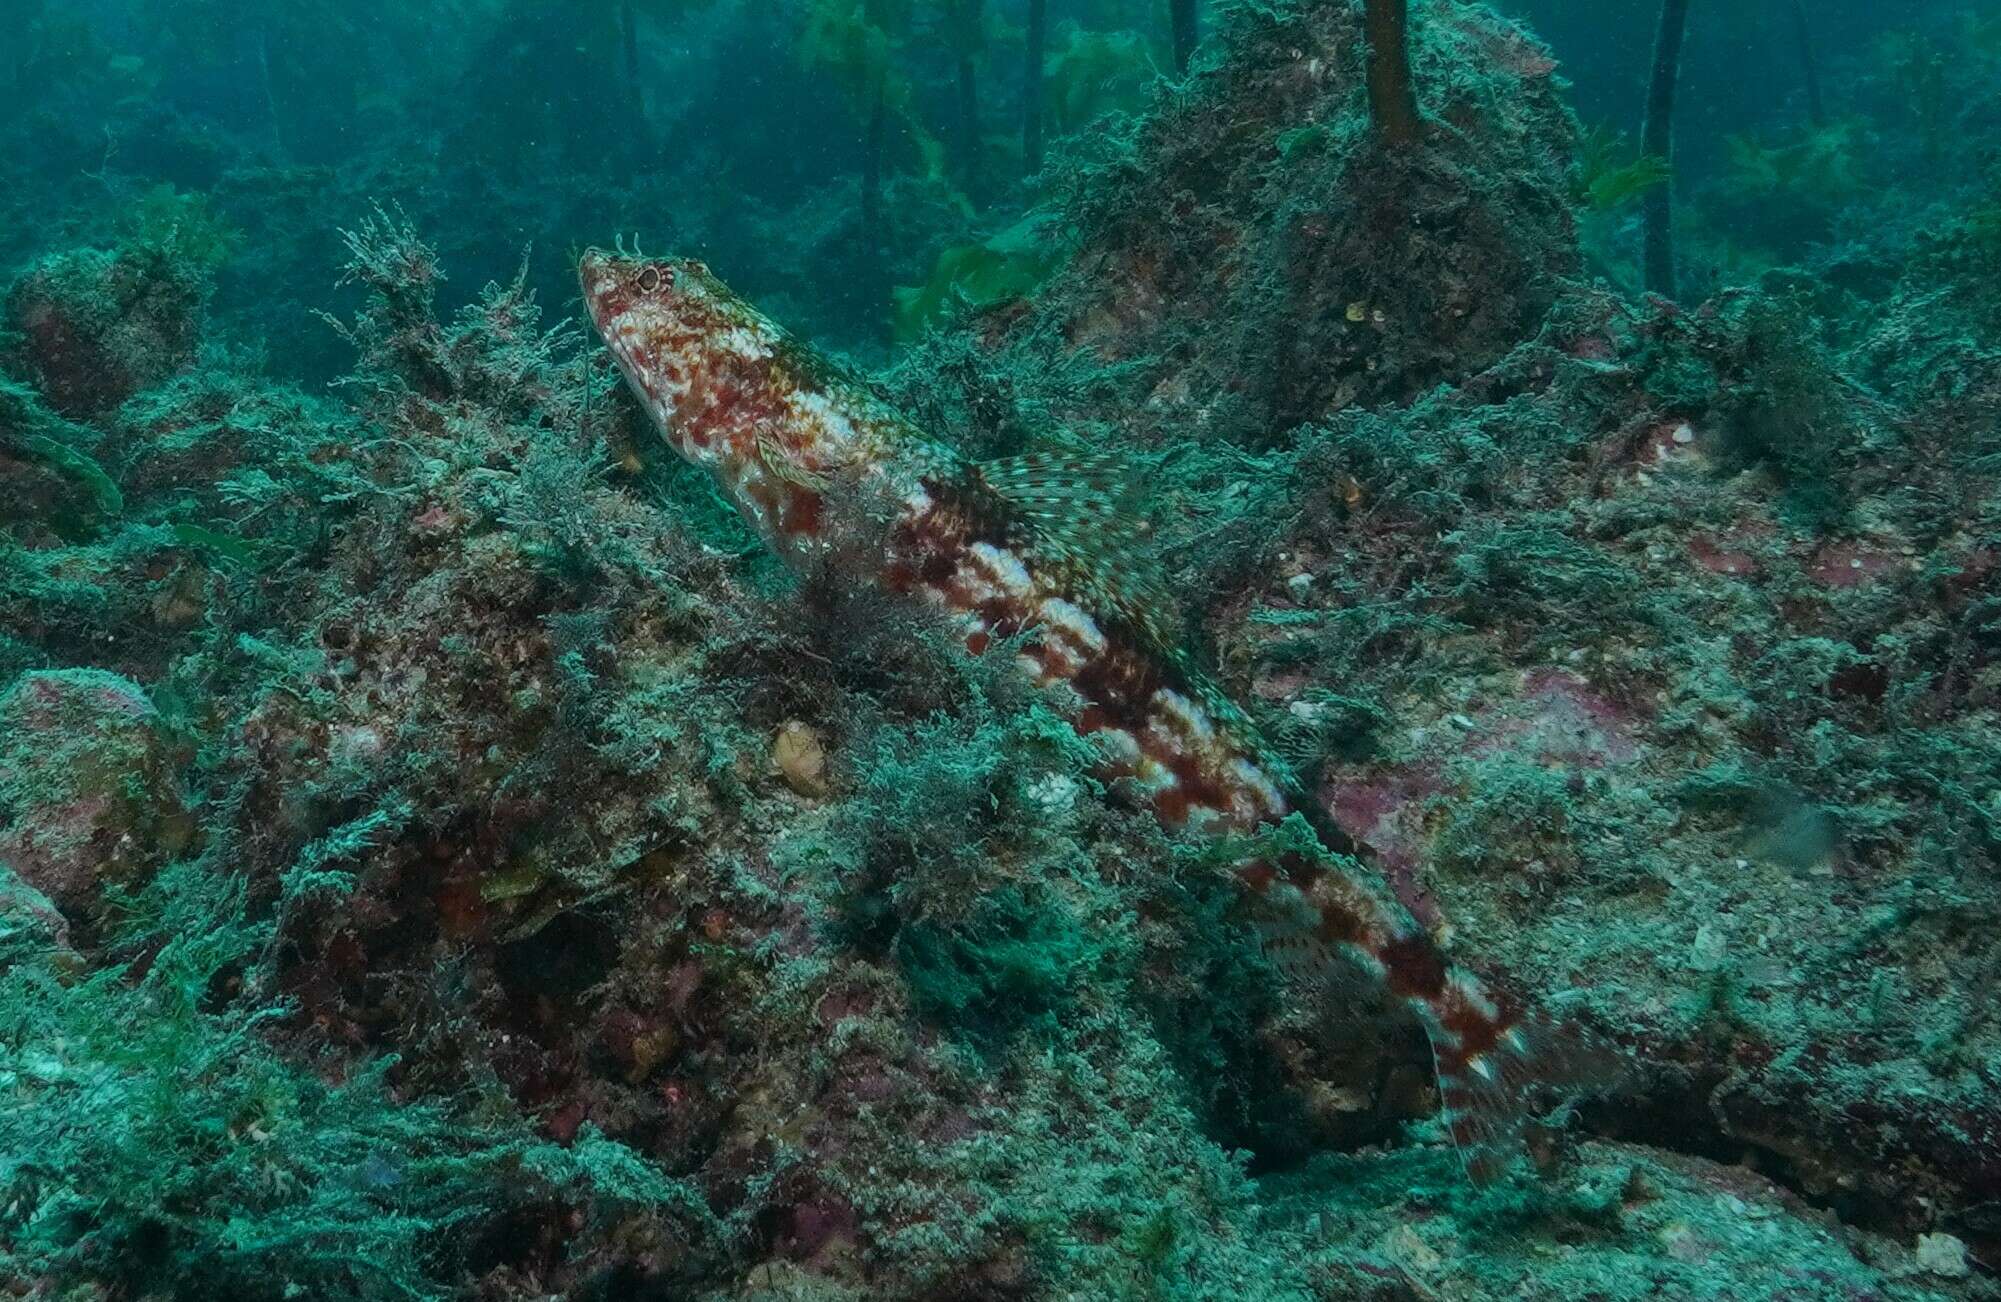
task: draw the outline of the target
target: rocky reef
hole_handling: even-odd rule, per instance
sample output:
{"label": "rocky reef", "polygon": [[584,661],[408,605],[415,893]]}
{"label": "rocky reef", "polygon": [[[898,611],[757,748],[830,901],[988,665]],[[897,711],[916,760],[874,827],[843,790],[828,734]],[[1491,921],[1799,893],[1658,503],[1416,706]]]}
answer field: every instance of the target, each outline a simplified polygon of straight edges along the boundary
{"label": "rocky reef", "polygon": [[1121,450],[1153,476],[1156,536],[1203,652],[1417,916],[1495,985],[1561,1009],[1618,1047],[1626,1069],[1539,1134],[1536,1169],[1472,1186],[1443,1138],[1423,1038],[1340,998],[1292,991],[1264,961],[1219,845],[1173,835],[1093,779],[1091,749],[992,652],[975,658],[917,611],[786,572],[653,434],[593,341],[505,279],[443,313],[436,236],[396,211],[354,212],[340,253],[362,306],[334,327],[353,369],[323,393],[275,376],[205,323],[212,281],[244,256],[189,209],[105,245],[48,251],[11,277],[0,367],[0,1282],[31,1297],[1158,1298],[1932,1300],[1994,1298],[2001,1255],[2001,959],[1991,936],[2001,897],[2001,352],[1992,230],[1950,228],[1843,316],[1781,276],[1679,305],[1590,280],[1577,225],[1578,129],[1537,39],[1477,6],[1430,5],[1412,35],[1425,138],[1394,148],[1369,126],[1358,15],[1343,3],[1245,4],[1144,115],[1055,161],[1064,244],[1047,280],[930,333],[876,383],[931,431],[986,456],[1068,439]]}

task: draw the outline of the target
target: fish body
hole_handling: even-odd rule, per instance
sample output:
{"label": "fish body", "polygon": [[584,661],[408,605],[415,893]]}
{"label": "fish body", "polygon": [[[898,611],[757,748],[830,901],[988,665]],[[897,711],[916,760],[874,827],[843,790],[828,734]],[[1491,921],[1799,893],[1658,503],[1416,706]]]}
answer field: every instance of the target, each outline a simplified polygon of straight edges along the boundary
{"label": "fish body", "polygon": [[[1014,638],[1020,670],[1048,689],[1068,688],[1076,730],[1100,742],[1106,779],[1126,784],[1168,825],[1246,832],[1277,823],[1297,807],[1332,851],[1357,848],[1310,805],[1243,715],[1186,656],[1167,600],[1138,557],[1122,508],[1132,489],[1118,462],[1089,454],[1047,454],[976,464],[931,437],[732,293],[699,262],[618,257],[591,250],[580,260],[580,282],[594,325],[665,438],[688,460],[708,467],[762,537],[787,556],[848,553],[887,588],[929,602],[956,623],[971,653]],[[1448,1129],[1476,1178],[1491,1176],[1513,1148],[1531,1085],[1574,1075],[1572,1056],[1547,1022],[1497,997],[1443,956],[1429,935],[1376,885],[1333,853],[1287,853],[1239,868],[1239,881],[1258,898],[1266,951],[1288,975],[1306,982],[1358,971],[1420,1018],[1431,1042]]]}

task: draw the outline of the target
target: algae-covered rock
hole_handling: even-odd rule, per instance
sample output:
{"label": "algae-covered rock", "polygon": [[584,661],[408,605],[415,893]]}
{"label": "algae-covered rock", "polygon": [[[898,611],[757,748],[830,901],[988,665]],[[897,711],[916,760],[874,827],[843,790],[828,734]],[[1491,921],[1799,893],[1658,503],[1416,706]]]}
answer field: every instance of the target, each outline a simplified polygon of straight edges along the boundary
{"label": "algae-covered rock", "polygon": [[1178,438],[1220,437],[1262,445],[1295,424],[1349,405],[1405,399],[1483,369],[1536,327],[1579,262],[1566,173],[1577,126],[1558,93],[1552,57],[1532,36],[1478,6],[1437,6],[1413,27],[1415,73],[1427,133],[1411,148],[1387,147],[1371,129],[1364,100],[1360,9],[1328,3],[1247,12],[1225,30],[1226,53],[1176,91],[1111,158],[1075,181],[1082,243],[1029,309],[997,327],[1002,346],[1030,369],[1051,364],[1114,366],[1122,421]]}
{"label": "algae-covered rock", "polygon": [[1342,1283],[1331,1296],[1413,1300],[1448,1298],[1592,1299],[1596,1302],[1769,1302],[1776,1299],[1874,1299],[1880,1302],[1949,1302],[1986,1293],[1933,1268],[1950,1255],[1922,1238],[1916,1244],[1855,1232],[1788,1191],[1741,1167],[1619,1144],[1595,1142],[1581,1146],[1572,1165],[1541,1186],[1468,1193],[1443,1182],[1420,1160],[1394,1160],[1378,1171],[1341,1158],[1267,1181],[1266,1190],[1281,1226],[1305,1229],[1307,1243],[1320,1243],[1328,1274]]}
{"label": "algae-covered rock", "polygon": [[79,419],[100,415],[191,363],[198,346],[209,286],[198,266],[176,258],[170,250],[135,245],[114,249],[84,249],[50,255],[29,268],[6,292],[1,322],[16,337],[8,362],[36,385],[56,412]]}
{"label": "algae-covered rock", "polygon": [[[1735,291],[1689,312],[1663,306],[1610,312],[1572,298],[1539,336],[1474,380],[1390,412],[1349,412],[1298,433],[1298,488],[1269,514],[1290,521],[1260,550],[1259,596],[1212,615],[1223,652],[1287,734],[1311,738],[1328,812],[1369,848],[1407,905],[1501,981],[1571,1006],[1624,1044],[1630,1066],[1607,1100],[1584,1110],[1593,1128],[1699,1153],[1739,1153],[1790,1188],[1870,1227],[1905,1237],[1942,1225],[1991,1254],[1990,1199],[2000,1142],[1992,948],[1978,922],[1996,911],[1998,727],[1985,546],[1996,486],[1977,428],[1978,384],[1911,393],[1900,411],[1858,395],[1781,300]],[[1358,739],[1296,727],[1361,700],[1385,720]]]}
{"label": "algae-covered rock", "polygon": [[0,860],[74,920],[94,920],[107,886],[133,887],[191,842],[193,827],[175,792],[171,754],[152,703],[136,684],[109,672],[81,669],[24,672],[0,698]]}
{"label": "algae-covered rock", "polygon": [[93,527],[116,518],[123,508],[123,494],[93,455],[96,433],[54,415],[30,387],[0,375],[0,527],[27,544],[80,536]]}
{"label": "algae-covered rock", "polygon": [[24,880],[4,863],[0,861],[0,966],[10,961],[66,950],[69,942],[69,923],[48,897]]}

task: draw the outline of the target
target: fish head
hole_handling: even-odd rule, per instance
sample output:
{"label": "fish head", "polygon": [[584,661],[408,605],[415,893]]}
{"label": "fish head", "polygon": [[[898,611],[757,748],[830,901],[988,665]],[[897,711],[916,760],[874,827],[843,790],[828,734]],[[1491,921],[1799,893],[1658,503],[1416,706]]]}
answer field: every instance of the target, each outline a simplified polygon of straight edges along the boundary
{"label": "fish head", "polygon": [[836,377],[831,367],[721,282],[703,263],[689,259],[649,259],[591,249],[579,258],[580,286],[592,321],[633,391],[671,445],[686,459],[713,471],[724,489],[766,537],[787,544],[817,539],[823,523],[822,494],[834,478],[870,465],[883,447],[874,401]]}
{"label": "fish head", "polygon": [[784,334],[723,284],[704,264],[693,259],[632,257],[591,248],[579,258],[579,279],[585,303],[594,325],[634,393],[681,454],[730,478],[756,450],[744,418],[755,410],[754,399],[773,385]]}
{"label": "fish head", "polygon": [[608,338],[633,338],[641,327],[692,333],[715,326],[719,319],[751,311],[700,261],[683,258],[646,258],[592,248],[583,251],[579,261],[579,276],[585,302],[599,331]]}

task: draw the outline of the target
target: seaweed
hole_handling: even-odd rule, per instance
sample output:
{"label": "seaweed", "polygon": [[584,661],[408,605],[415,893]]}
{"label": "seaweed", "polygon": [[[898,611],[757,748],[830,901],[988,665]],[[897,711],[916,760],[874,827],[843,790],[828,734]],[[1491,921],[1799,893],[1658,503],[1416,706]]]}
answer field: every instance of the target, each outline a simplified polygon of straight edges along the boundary
{"label": "seaweed", "polygon": [[1854,195],[1865,183],[1860,159],[1863,127],[1851,119],[1809,129],[1797,139],[1783,144],[1767,144],[1746,133],[1734,134],[1726,138],[1730,166],[1729,184],[1747,193],[1763,196],[1779,190],[1827,205]]}
{"label": "seaweed", "polygon": [[1408,51],[1408,0],[1366,0],[1364,29],[1367,37],[1366,78],[1372,121],[1386,143],[1401,149],[1416,143],[1422,133],[1422,125]]}
{"label": "seaweed", "polygon": [[919,1010],[978,1040],[1002,1039],[1021,1024],[1064,1012],[1088,978],[1095,951],[1077,919],[1042,889],[1032,893],[1018,887],[1004,887],[983,896],[966,917],[951,927],[918,920],[898,928],[892,951]]}
{"label": "seaweed", "polygon": [[[1659,159],[1671,169],[1673,165],[1673,117],[1688,17],[1688,0],[1662,0],[1657,22],[1644,116],[1642,122],[1642,156]],[[1643,215],[1643,262],[1644,288],[1649,292],[1672,298],[1676,294],[1677,270],[1673,246],[1672,195],[1668,186],[1657,186],[1644,191]]]}
{"label": "seaweed", "polygon": [[30,458],[40,460],[80,483],[87,491],[93,511],[102,518],[111,519],[122,513],[124,506],[122,495],[114,482],[93,459],[68,444],[48,436],[36,434],[27,436],[21,448]]}
{"label": "seaweed", "polygon": [[1160,75],[1147,42],[1138,33],[1123,31],[1094,31],[1078,26],[1066,27],[1059,45],[1046,56],[1041,80],[1045,120],[1061,135],[1073,134],[1108,114],[1133,112],[1144,105]]}
{"label": "seaweed", "polygon": [[146,190],[123,213],[122,237],[132,245],[210,272],[228,262],[241,248],[245,236],[219,213],[208,195],[183,192],[166,183]]}
{"label": "seaweed", "polygon": [[957,245],[939,252],[928,281],[918,286],[895,287],[895,337],[904,343],[913,340],[962,308],[981,312],[1030,295],[1053,271],[1067,252],[1061,240],[1052,233],[1052,219],[1047,214],[1034,214],[979,244]]}
{"label": "seaweed", "polygon": [[1620,208],[1650,189],[1669,183],[1671,171],[1666,159],[1644,154],[1622,164],[1615,159],[1626,150],[1622,135],[1601,124],[1585,133],[1580,141],[1572,191],[1578,202],[1597,212],[1605,212]]}
{"label": "seaweed", "polygon": [[72,484],[77,499],[49,515],[48,523],[55,533],[72,540],[84,538],[123,515],[125,508],[123,493],[89,450],[101,440],[95,432],[60,418],[46,408],[33,390],[0,376],[0,450],[43,467]]}

